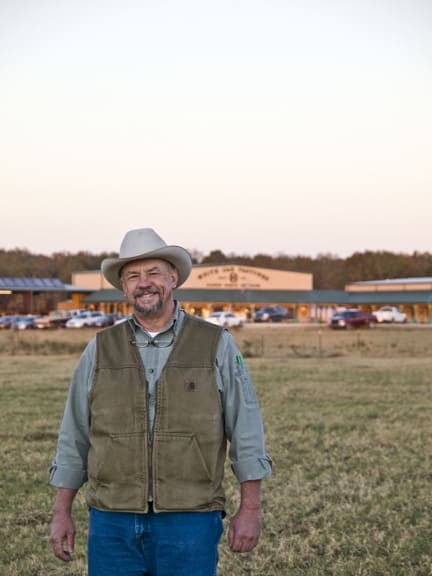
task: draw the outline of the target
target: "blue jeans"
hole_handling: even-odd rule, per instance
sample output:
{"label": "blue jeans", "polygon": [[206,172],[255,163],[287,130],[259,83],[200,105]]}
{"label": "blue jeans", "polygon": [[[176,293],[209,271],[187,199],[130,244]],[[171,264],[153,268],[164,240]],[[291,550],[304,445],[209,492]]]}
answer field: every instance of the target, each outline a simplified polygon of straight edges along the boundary
{"label": "blue jeans", "polygon": [[201,512],[155,513],[151,511],[147,514],[140,514],[102,511],[91,509],[90,514],[88,545],[88,576],[215,576],[218,559],[218,545],[223,531],[222,512]]}

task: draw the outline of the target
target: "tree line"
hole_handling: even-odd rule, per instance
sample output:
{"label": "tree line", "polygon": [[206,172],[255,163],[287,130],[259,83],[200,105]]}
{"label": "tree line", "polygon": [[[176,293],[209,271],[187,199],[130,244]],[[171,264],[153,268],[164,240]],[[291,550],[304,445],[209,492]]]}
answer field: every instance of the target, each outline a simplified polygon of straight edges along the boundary
{"label": "tree line", "polygon": [[[376,251],[357,252],[346,258],[330,254],[320,254],[315,257],[300,255],[291,255],[281,254],[277,255],[259,254],[252,256],[225,254],[219,250],[215,250],[206,255],[192,251],[193,264],[232,264],[308,273],[313,275],[315,289],[342,289],[350,282],[412,277],[432,277],[432,253],[415,252],[411,254]],[[0,277],[18,277],[57,278],[66,283],[70,283],[73,272],[99,269],[102,259],[110,257],[117,257],[117,253],[107,253],[95,254],[85,251],[74,253],[56,252],[51,255],[34,254],[25,249],[0,250]]]}

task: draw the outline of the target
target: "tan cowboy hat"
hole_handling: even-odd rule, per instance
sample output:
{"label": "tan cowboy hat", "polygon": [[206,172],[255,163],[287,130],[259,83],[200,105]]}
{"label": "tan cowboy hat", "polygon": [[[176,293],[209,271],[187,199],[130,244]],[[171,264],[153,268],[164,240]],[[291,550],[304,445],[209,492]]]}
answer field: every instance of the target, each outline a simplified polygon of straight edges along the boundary
{"label": "tan cowboy hat", "polygon": [[105,277],[112,285],[121,290],[120,273],[123,266],[132,261],[144,259],[162,259],[167,261],[174,265],[178,274],[178,286],[184,283],[191,271],[192,263],[189,253],[183,248],[179,246],[169,246],[152,228],[143,228],[141,229],[135,229],[127,232],[120,246],[119,258],[108,258],[103,260],[101,266],[102,273]]}

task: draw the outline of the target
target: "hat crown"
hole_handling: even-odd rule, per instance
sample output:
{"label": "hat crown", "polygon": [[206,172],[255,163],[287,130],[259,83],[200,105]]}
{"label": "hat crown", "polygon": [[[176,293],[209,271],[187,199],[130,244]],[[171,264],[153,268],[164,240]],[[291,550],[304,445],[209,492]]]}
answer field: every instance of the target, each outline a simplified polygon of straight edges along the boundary
{"label": "hat crown", "polygon": [[170,262],[176,269],[178,276],[178,280],[177,287],[183,284],[190,274],[192,267],[192,261],[189,253],[183,247],[172,245],[168,245],[152,228],[133,229],[126,233],[121,244],[118,258],[107,258],[102,261],[101,265],[101,269],[106,279],[115,287],[122,291],[122,284],[120,278],[121,269],[130,262],[143,259],[161,259]]}
{"label": "hat crown", "polygon": [[132,258],[144,253],[149,252],[149,253],[167,246],[166,242],[151,228],[143,228],[141,229],[130,230],[125,236],[121,244],[119,254],[119,258]]}

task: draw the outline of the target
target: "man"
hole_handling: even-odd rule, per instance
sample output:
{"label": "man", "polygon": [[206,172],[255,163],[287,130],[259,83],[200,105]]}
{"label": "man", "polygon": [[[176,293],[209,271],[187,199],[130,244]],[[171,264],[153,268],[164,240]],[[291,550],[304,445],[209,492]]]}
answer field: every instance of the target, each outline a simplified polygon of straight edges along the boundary
{"label": "man", "polygon": [[216,572],[225,501],[222,484],[227,441],[233,471],[240,484],[240,506],[230,523],[228,538],[232,552],[248,552],[256,546],[260,532],[260,481],[271,474],[271,461],[265,451],[263,428],[255,393],[241,355],[229,332],[184,312],[172,294],[189,276],[192,265],[188,251],[178,246],[169,246],[150,228],[128,231],[121,245],[119,257],[102,261],[102,272],[108,281],[123,292],[134,311],[128,320],[100,332],[89,342],[74,372],[59,436],[56,457],[51,467],[50,482],[57,487],[50,540],[54,555],[66,562],[72,559],[75,531],[71,506],[79,488],[88,480],[87,502],[90,512],[88,547],[89,576],[131,575],[166,576],[214,576]]}

